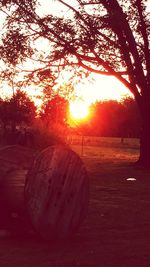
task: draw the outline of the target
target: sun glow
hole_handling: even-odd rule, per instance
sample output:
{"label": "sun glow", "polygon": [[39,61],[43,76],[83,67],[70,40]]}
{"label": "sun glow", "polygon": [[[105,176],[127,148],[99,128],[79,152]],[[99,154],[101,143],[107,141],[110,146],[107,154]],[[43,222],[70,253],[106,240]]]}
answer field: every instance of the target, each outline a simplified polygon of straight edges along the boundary
{"label": "sun glow", "polygon": [[129,92],[116,78],[112,77],[108,77],[100,75],[95,75],[94,78],[95,78],[93,83],[86,81],[85,84],[81,83],[78,83],[75,87],[75,94],[78,98],[73,101],[70,101],[69,105],[70,105],[69,111],[70,115],[71,125],[73,121],[74,121],[78,123],[81,123],[86,120],[87,121],[90,117],[90,106],[97,101],[110,100],[115,100],[120,101],[123,97],[131,95]]}
{"label": "sun glow", "polygon": [[70,108],[69,106],[71,118],[75,120],[82,120],[88,117],[89,113],[89,107],[87,103],[83,101],[79,100],[81,101],[75,101],[70,103]]}

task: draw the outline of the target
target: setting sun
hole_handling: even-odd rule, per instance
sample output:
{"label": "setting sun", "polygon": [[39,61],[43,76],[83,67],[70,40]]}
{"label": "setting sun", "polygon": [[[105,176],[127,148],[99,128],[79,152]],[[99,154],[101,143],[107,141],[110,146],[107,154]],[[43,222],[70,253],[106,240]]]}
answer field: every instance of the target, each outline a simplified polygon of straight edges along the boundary
{"label": "setting sun", "polygon": [[76,102],[71,102],[70,105],[70,114],[72,118],[76,120],[80,120],[84,119],[88,116],[89,112],[89,108],[87,104],[88,103],[86,103],[83,101],[74,101]]}

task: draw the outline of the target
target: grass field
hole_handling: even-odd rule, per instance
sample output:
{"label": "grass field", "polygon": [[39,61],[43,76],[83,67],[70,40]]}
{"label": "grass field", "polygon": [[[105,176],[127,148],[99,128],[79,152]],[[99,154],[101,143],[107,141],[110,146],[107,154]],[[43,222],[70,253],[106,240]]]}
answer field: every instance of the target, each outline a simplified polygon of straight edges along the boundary
{"label": "grass field", "polygon": [[[53,243],[46,244],[33,235],[29,234],[25,236],[17,233],[9,237],[4,237],[0,239],[0,266],[17,267],[32,267],[53,267],[57,266],[72,267],[87,267],[150,267],[150,171],[136,168],[133,163],[138,159],[139,153],[139,144],[138,140],[125,139],[123,143],[116,139],[106,139],[97,144],[88,141],[83,147],[79,144],[72,144],[71,148],[81,155],[87,169],[90,185],[90,199],[88,216],[74,237],[66,243]],[[135,178],[135,181],[126,180],[131,177]]]}

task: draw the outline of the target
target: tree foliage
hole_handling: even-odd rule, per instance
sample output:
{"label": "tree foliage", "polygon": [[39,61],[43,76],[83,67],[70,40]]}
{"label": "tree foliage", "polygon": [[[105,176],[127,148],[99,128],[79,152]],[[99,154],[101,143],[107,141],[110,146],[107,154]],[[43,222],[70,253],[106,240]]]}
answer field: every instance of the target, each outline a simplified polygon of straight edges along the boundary
{"label": "tree foliage", "polygon": [[112,100],[101,102],[97,102],[93,107],[95,111],[92,125],[96,127],[93,127],[98,130],[100,135],[103,136],[108,136],[129,137],[140,137],[141,128],[141,124],[140,115],[135,101],[133,98],[127,97],[129,98],[124,98],[121,103],[116,101]]}
{"label": "tree foliage", "polygon": [[14,96],[13,94],[13,97],[3,100],[1,100],[0,105],[0,119],[1,123],[4,128],[10,127],[12,130],[13,132],[16,128],[16,126],[18,126],[22,124],[27,125],[33,124],[32,123],[35,118],[36,114],[36,108],[33,101],[28,97],[26,93],[18,90]]}
{"label": "tree foliage", "polygon": [[128,98],[123,98],[121,102],[119,102],[115,100],[97,101],[96,103],[92,104],[90,108],[91,116],[90,121],[84,122],[79,125],[76,126],[78,132],[83,134],[84,135],[102,136],[121,137],[128,137],[139,138],[141,133],[141,120],[139,111],[137,107],[137,105],[134,99],[130,97],[126,97]]}
{"label": "tree foliage", "polygon": [[40,117],[42,120],[47,126],[47,127],[51,127],[60,125],[65,126],[67,123],[68,110],[69,105],[68,101],[64,99],[64,98],[57,94],[56,94],[46,101],[44,102],[42,108],[41,107]]}
{"label": "tree foliage", "polygon": [[[4,32],[2,38],[1,53],[3,60],[7,63],[15,65],[33,56],[33,60],[39,60],[41,67],[32,72],[32,79],[35,74],[42,79],[44,79],[54,75],[53,70],[71,65],[72,67],[77,65],[91,71],[108,75],[114,75],[129,88],[135,97],[143,96],[146,92],[150,82],[149,43],[149,35],[150,31],[149,14],[146,10],[146,1],[142,0],[132,0],[120,1],[114,0],[110,1],[102,0],[97,0],[91,1],[87,0],[78,0],[71,4],[67,1],[57,0],[57,2],[70,11],[70,15],[62,17],[53,16],[51,13],[47,15],[39,15],[36,6],[36,1],[23,1],[13,0],[11,1],[2,1],[1,6],[1,10],[11,10],[10,6],[13,6],[13,10],[8,12],[7,21],[7,31]],[[42,38],[46,39],[49,43],[49,47],[44,51],[38,50],[35,46],[37,39],[42,40]]]}

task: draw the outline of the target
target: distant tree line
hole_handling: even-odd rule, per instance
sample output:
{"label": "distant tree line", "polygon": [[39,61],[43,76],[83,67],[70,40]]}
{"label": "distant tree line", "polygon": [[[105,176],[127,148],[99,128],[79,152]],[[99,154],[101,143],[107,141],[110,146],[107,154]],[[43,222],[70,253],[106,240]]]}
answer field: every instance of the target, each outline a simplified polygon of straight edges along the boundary
{"label": "distant tree line", "polygon": [[0,98],[0,144],[16,144],[34,146],[41,147],[39,146],[45,147],[59,139],[58,134],[60,130],[64,132],[67,128],[67,122],[69,102],[62,97],[57,94],[52,93],[50,96],[43,94],[43,102],[42,106],[40,110],[37,109],[34,102],[25,92],[17,89],[13,96],[4,99]]}
{"label": "distant tree line", "polygon": [[[25,130],[30,127],[31,129],[33,126],[33,124],[37,124],[39,128],[44,127],[46,134],[51,131],[55,132],[59,131],[64,134],[73,133],[77,133],[81,135],[106,136],[119,137],[140,137],[141,127],[141,121],[139,112],[136,103],[134,99],[130,97],[126,97],[119,102],[114,100],[98,101],[90,106],[90,116],[88,119],[81,123],[81,121],[76,121],[75,127],[71,128],[68,124],[69,108],[69,102],[62,97],[55,93],[51,98],[45,98],[45,102],[44,100],[40,111],[37,117],[37,110],[34,103],[28,96],[25,92],[19,90],[10,98],[0,99],[0,117],[1,137],[11,139],[12,144],[19,137],[20,129]],[[23,133],[26,134],[26,131]]]}
{"label": "distant tree line", "polygon": [[85,135],[105,136],[124,137],[140,137],[141,129],[141,120],[137,105],[134,99],[130,97],[128,97],[123,99],[121,100],[123,101],[119,102],[114,100],[100,101],[97,102],[92,105],[90,109],[91,117],[87,122],[82,124],[83,125],[78,125],[78,128],[79,132]]}
{"label": "distant tree line", "polygon": [[25,92],[18,90],[17,90],[15,94],[11,97],[10,98],[0,99],[0,127],[1,143],[6,144],[11,144],[18,143],[22,144],[25,143],[26,139],[27,131],[27,127],[31,126],[36,116],[36,107],[34,103]]}
{"label": "distant tree line", "polygon": [[12,132],[16,130],[17,126],[27,126],[31,125],[36,115],[36,108],[34,103],[28,96],[25,92],[18,90],[11,98],[1,99],[0,100],[0,123],[1,127],[4,131],[8,129],[10,129]]}

